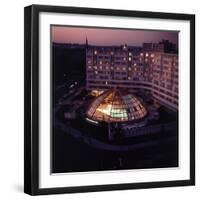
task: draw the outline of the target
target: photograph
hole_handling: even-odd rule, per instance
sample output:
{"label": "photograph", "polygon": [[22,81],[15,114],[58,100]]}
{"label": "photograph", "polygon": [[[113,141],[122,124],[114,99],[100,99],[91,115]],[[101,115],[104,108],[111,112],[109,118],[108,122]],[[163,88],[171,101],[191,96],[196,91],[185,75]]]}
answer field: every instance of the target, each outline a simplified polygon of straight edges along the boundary
{"label": "photograph", "polygon": [[31,5],[25,8],[24,55],[24,108],[25,112],[24,143],[24,192],[31,195],[89,192],[121,190],[183,186],[195,185],[195,18],[195,14],[157,12],[95,8],[39,5]]}
{"label": "photograph", "polygon": [[179,167],[178,147],[179,107],[179,31],[171,30],[160,30],[104,27],[74,26],[51,24],[50,29],[51,101],[51,173],[67,173],[130,170]]}

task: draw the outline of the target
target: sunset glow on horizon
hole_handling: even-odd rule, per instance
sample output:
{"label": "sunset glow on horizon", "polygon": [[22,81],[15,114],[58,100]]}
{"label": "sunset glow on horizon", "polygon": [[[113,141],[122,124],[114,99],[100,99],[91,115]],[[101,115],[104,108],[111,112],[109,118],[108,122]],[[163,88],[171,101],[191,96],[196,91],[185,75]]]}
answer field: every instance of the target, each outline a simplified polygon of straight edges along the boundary
{"label": "sunset glow on horizon", "polygon": [[176,44],[178,43],[178,32],[172,31],[167,31],[145,30],[124,29],[104,28],[93,28],[79,27],[57,26],[52,26],[51,28],[52,40],[53,42],[60,43],[73,43],[84,44],[87,36],[87,38],[90,45],[119,45],[124,44],[136,46],[141,46],[143,42],[151,42],[156,43],[164,39],[164,40],[168,40]]}

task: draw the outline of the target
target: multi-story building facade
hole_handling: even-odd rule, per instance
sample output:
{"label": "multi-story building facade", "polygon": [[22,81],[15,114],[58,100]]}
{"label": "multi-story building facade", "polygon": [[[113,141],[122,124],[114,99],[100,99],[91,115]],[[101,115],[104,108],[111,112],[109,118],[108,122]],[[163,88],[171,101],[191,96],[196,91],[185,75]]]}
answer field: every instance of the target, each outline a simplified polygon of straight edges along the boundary
{"label": "multi-story building facade", "polygon": [[147,92],[152,95],[153,99],[157,102],[166,106],[174,110],[178,110],[178,54],[173,52],[174,53],[165,53],[165,45],[162,43],[155,44],[151,43],[144,43],[142,48],[138,48],[128,47],[127,44],[119,47],[105,46],[87,46],[86,51],[86,86],[88,90],[105,90],[114,87],[125,88],[132,92],[142,91]]}
{"label": "multi-story building facade", "polygon": [[151,83],[152,87],[152,89],[151,87],[153,97],[160,102],[165,105],[172,108],[178,109],[178,59],[177,54],[157,53],[156,53],[154,58],[153,73],[153,78]]}

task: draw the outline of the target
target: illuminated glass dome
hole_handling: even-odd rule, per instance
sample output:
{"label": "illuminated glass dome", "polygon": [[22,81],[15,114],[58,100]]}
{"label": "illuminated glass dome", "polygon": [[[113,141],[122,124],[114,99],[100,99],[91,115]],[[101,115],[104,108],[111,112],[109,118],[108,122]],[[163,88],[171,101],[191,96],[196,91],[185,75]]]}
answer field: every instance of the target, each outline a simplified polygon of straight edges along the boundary
{"label": "illuminated glass dome", "polygon": [[141,100],[136,97],[135,95],[129,94],[123,92],[118,89],[114,88],[106,91],[102,94],[94,99],[87,111],[86,114],[89,119],[97,121],[114,122],[125,122],[137,120],[144,118],[147,114],[147,111]]}

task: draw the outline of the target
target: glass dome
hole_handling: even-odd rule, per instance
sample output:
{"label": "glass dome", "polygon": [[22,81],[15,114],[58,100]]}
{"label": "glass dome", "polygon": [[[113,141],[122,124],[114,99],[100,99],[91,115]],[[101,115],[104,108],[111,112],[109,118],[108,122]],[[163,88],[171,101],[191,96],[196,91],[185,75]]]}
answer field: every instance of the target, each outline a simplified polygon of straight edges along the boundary
{"label": "glass dome", "polygon": [[96,121],[115,122],[125,122],[137,120],[144,118],[147,114],[147,111],[145,107],[139,98],[132,94],[125,93],[118,89],[114,88],[106,91],[102,94],[94,99],[93,101],[86,112],[87,117],[91,119]]}

